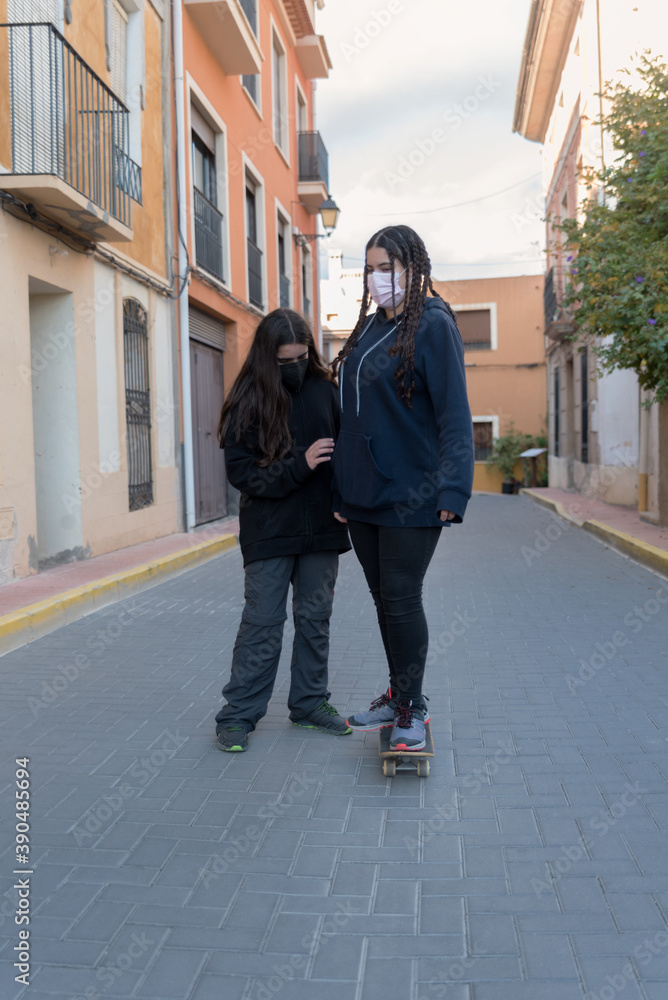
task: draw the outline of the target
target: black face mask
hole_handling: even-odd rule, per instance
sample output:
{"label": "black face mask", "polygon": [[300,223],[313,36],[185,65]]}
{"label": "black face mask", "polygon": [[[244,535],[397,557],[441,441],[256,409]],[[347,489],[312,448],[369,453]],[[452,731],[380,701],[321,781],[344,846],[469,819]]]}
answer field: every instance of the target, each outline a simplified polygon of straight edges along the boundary
{"label": "black face mask", "polygon": [[308,367],[309,359],[305,359],[286,364],[282,364],[280,367],[282,381],[284,386],[293,391],[298,392],[301,387]]}

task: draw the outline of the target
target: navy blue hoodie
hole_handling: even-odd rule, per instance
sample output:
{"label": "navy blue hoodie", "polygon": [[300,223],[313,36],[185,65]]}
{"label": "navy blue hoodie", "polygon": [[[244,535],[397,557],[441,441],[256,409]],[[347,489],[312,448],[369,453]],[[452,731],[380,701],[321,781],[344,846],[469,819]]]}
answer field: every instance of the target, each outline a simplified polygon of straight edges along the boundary
{"label": "navy blue hoodie", "polygon": [[415,339],[415,382],[411,407],[397,396],[398,381],[393,377],[400,359],[387,353],[396,340],[396,323],[379,309],[368,321],[359,342],[339,368],[341,427],[333,458],[334,510],[351,520],[389,526],[443,526],[437,512],[447,509],[455,514],[454,522],[462,521],[472,489],[474,463],[473,430],[466,388],[463,346],[458,328],[440,298],[427,298]]}

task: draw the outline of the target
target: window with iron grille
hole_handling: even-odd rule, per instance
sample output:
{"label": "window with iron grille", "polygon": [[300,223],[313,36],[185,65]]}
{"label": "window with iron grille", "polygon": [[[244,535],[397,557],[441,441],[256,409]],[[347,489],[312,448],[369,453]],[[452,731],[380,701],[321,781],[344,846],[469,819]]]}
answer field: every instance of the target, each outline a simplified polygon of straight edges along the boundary
{"label": "window with iron grille", "polygon": [[491,349],[491,313],[489,309],[480,309],[466,310],[460,309],[457,313],[457,322],[463,341],[465,351]]}
{"label": "window with iron grille", "polygon": [[485,461],[491,456],[493,448],[493,421],[480,421],[476,420],[473,424],[474,440],[474,461],[479,462]]}
{"label": "window with iron grille", "polygon": [[124,359],[126,401],[127,455],[129,490],[129,511],[141,509],[153,503],[150,406],[148,334],[147,313],[140,303],[133,299],[125,299],[123,305]]}

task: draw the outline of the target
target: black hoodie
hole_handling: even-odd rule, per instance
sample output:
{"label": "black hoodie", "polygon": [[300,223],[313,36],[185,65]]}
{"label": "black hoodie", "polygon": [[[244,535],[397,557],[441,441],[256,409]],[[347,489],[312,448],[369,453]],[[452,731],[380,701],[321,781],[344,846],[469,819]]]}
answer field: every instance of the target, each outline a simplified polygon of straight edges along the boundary
{"label": "black hoodie", "polygon": [[[240,543],[244,565],[259,559],[329,550],[344,552],[351,548],[346,526],[334,518],[332,513],[331,462],[323,462],[311,471],[304,454],[315,440],[328,437],[336,439],[339,428],[339,406],[336,385],[321,378],[314,378],[307,374],[299,391],[289,390],[292,405],[288,420],[293,442],[292,450],[285,458],[266,467],[260,467],[251,432],[240,442],[229,430],[224,442],[227,478],[240,492]],[[234,413],[229,424],[234,425]]]}

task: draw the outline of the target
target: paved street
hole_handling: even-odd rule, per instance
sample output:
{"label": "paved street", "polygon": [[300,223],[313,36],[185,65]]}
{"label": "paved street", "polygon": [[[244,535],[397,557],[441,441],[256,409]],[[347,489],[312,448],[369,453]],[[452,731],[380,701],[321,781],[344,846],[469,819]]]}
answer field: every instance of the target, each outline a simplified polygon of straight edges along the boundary
{"label": "paved street", "polygon": [[[271,707],[243,755],[224,755],[214,746],[214,723],[242,605],[241,558],[238,550],[1,657],[3,754],[2,887],[3,998],[115,1000],[315,1000],[585,1000],[665,1000],[668,973],[668,584],[526,498],[478,495],[471,502],[465,525],[445,530],[425,585],[432,644],[426,683],[437,753],[428,779],[382,776],[375,733],[337,738],[293,728],[286,719],[287,651]],[[344,715],[365,706],[387,681],[371,600],[353,554],[343,557],[332,625],[331,700]],[[14,758],[26,756],[31,774],[30,987],[13,983],[16,943]]]}

